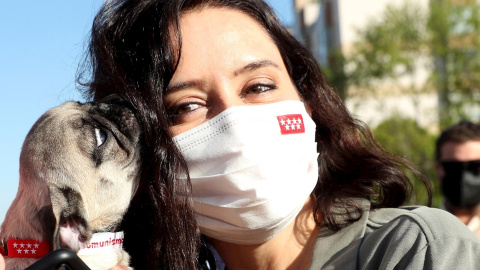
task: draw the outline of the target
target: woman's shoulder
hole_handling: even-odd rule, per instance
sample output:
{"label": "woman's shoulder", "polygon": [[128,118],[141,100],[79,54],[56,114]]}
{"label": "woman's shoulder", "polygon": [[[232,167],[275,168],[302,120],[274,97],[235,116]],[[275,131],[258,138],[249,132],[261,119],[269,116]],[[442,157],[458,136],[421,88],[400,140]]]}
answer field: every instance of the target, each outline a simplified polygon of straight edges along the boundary
{"label": "woman's shoulder", "polygon": [[463,238],[479,242],[480,241],[461,221],[451,214],[444,210],[422,206],[409,206],[398,208],[387,208],[370,211],[366,226],[367,232],[381,229],[385,231],[389,230],[393,230],[397,233],[404,231],[405,234],[420,234],[429,242],[435,241],[444,238],[451,238],[458,239]]}
{"label": "woman's shoulder", "polygon": [[[412,206],[395,209],[383,209],[371,211],[365,228],[365,235],[360,250],[360,260],[373,265],[388,265],[387,269],[393,268],[410,269],[451,269],[460,267],[462,269],[480,269],[480,240],[461,222],[451,214],[443,210],[421,206],[417,207]],[[362,257],[369,258],[364,261]]]}
{"label": "woman's shoulder", "polygon": [[369,211],[365,211],[361,219],[336,233],[326,236],[319,235],[314,252],[311,269],[480,269],[480,242],[470,230],[454,216],[443,210],[420,206],[421,207],[387,208]]}

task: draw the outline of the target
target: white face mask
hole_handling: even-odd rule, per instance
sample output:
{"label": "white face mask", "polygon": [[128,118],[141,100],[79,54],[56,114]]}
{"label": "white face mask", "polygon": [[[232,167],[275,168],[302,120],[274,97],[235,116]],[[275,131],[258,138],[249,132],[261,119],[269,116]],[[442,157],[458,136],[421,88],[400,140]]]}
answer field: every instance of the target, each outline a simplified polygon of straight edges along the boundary
{"label": "white face mask", "polygon": [[264,105],[231,107],[207,122],[173,138],[188,164],[193,193],[194,209],[202,233],[210,237],[228,242],[240,244],[256,244],[264,242],[272,238],[282,231],[298,214],[317,183],[318,169],[315,136],[315,124],[306,111],[303,103],[299,101],[284,101]]}

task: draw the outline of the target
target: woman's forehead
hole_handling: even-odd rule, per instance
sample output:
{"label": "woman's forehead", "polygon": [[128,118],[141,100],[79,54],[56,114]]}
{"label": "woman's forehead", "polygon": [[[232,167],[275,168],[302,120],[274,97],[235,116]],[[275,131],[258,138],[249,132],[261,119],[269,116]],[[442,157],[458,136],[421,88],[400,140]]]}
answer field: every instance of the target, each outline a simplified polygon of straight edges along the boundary
{"label": "woman's forehead", "polygon": [[226,8],[203,8],[205,9],[191,11],[186,13],[181,17],[180,26],[182,45],[181,57],[180,62],[192,59],[205,60],[206,58],[215,59],[226,64],[231,64],[240,58],[244,61],[252,61],[264,58],[277,61],[281,59],[280,53],[277,47],[263,26],[249,16],[240,11]]}
{"label": "woman's forehead", "polygon": [[223,7],[204,7],[206,8],[191,10],[187,11],[181,14],[179,22],[182,34],[183,36],[186,30],[197,31],[201,33],[224,31],[224,35],[229,32],[224,30],[243,30],[247,32],[254,31],[259,32],[269,38],[269,35],[264,26],[247,14],[239,10]]}

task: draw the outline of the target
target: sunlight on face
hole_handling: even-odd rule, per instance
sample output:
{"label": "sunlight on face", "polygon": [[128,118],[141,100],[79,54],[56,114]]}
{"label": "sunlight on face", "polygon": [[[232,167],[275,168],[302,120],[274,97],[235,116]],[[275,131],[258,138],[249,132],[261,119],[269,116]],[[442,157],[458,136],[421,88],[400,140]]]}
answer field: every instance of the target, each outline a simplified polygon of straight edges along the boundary
{"label": "sunlight on face", "polygon": [[451,142],[447,142],[442,146],[441,151],[441,161],[463,161],[480,160],[480,141],[469,141],[462,143]]}
{"label": "sunlight on face", "polygon": [[167,89],[165,104],[174,124],[171,128],[173,135],[177,135],[203,123],[228,108],[235,106],[263,104],[287,100],[301,100],[288,74],[278,49],[262,26],[245,14],[234,10],[223,8],[207,8],[202,10],[185,13],[181,18],[180,23],[182,42],[181,56],[179,65]]}

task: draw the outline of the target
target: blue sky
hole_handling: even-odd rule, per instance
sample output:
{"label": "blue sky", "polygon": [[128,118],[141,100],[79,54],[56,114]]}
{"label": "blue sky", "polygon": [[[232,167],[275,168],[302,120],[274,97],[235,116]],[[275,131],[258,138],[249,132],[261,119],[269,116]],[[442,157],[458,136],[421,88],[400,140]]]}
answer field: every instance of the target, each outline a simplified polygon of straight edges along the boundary
{"label": "blue sky", "polygon": [[[47,110],[69,100],[84,101],[76,89],[75,76],[78,65],[81,61],[86,45],[87,37],[94,15],[104,0],[88,0],[76,1],[54,0],[39,1],[25,0],[15,0],[13,1],[4,1],[0,10],[0,90],[0,196],[0,223],[2,223],[6,212],[17,192],[19,173],[19,155],[24,138],[35,121]],[[293,21],[293,0],[269,0],[284,24],[291,25]]]}

